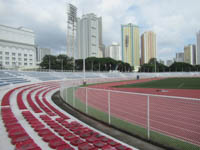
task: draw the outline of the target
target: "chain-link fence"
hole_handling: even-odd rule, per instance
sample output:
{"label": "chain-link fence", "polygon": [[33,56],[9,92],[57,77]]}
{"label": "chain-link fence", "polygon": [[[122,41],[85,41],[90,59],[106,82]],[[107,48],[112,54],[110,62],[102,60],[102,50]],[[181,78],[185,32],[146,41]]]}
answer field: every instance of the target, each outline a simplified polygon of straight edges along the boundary
{"label": "chain-link fence", "polygon": [[200,99],[178,97],[157,95],[145,94],[134,93],[130,92],[116,91],[111,90],[94,88],[84,87],[77,87],[73,86],[65,89],[67,91],[63,91],[63,97],[70,105],[83,112],[97,119],[107,123],[118,128],[126,131],[132,134],[140,137],[169,147],[173,147],[179,149],[200,149]]}

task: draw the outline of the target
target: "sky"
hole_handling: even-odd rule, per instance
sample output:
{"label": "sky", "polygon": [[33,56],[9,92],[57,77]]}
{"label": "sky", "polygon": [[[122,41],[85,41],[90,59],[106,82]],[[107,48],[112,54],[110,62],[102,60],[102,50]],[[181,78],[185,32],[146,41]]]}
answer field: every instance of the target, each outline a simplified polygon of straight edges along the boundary
{"label": "sky", "polygon": [[140,36],[143,32],[151,30],[155,32],[157,36],[157,58],[164,60],[173,59],[175,56],[176,52],[183,52],[184,45],[192,44],[196,44],[196,34],[200,29],[200,0],[0,0],[0,24],[15,27],[23,26],[23,27],[31,29],[35,32],[35,43],[41,47],[51,48],[52,54],[66,54],[66,41],[67,25],[66,4],[69,2],[75,5],[78,9],[78,15],[80,18],[83,14],[94,13],[98,16],[102,16],[103,36],[103,43],[107,46],[114,42],[121,43],[121,31],[120,33],[121,24],[125,24],[132,23],[139,26],[140,30]]}

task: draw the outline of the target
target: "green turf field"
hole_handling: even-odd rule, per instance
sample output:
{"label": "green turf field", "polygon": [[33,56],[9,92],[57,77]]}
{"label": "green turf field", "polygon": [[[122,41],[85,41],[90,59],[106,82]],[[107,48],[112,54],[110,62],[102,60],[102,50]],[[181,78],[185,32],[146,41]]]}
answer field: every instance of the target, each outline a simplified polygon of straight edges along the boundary
{"label": "green turf field", "polygon": [[119,86],[115,86],[115,87],[126,88],[154,88],[171,89],[200,89],[200,78],[165,78],[167,79],[155,80],[149,82],[145,82],[130,84],[123,85]]}

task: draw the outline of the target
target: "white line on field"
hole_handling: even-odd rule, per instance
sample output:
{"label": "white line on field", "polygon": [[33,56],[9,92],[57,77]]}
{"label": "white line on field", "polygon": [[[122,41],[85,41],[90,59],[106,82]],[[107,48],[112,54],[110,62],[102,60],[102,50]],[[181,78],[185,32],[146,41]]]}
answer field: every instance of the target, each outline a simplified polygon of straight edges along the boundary
{"label": "white line on field", "polygon": [[184,84],[185,83],[181,83],[177,88],[181,88]]}

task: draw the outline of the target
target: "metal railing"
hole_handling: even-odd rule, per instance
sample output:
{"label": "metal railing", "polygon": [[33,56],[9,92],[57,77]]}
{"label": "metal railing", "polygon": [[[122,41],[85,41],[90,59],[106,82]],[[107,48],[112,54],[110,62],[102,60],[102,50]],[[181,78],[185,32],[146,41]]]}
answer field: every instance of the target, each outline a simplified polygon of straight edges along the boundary
{"label": "metal railing", "polygon": [[200,145],[200,99],[192,98],[181,97],[160,95],[146,94],[129,92],[119,91],[104,89],[84,87],[77,87],[73,86],[65,89],[62,93],[63,98],[71,105],[77,109],[84,112],[89,115],[116,127],[124,130],[140,137],[166,145],[173,143],[172,148],[174,143],[179,146],[188,143],[187,148],[198,149]]}

